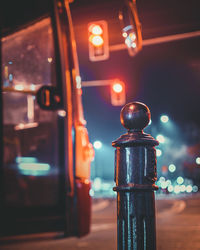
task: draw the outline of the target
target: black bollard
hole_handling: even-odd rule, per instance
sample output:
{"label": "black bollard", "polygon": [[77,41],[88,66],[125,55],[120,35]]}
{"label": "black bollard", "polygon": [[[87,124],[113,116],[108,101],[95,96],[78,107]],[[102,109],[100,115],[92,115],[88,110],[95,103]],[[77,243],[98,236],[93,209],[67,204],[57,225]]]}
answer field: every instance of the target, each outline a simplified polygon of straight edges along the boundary
{"label": "black bollard", "polygon": [[147,134],[143,133],[143,129],[147,126],[150,120],[150,111],[145,104],[138,102],[133,102],[125,105],[121,111],[120,118],[122,125],[129,131],[112,143],[112,146],[116,148],[115,153],[115,178],[116,186],[112,189],[117,192],[117,220],[118,242],[118,250],[156,250],[156,234],[155,211],[155,200],[154,191],[159,188],[154,184],[157,179],[156,160],[156,151],[154,147],[159,144],[153,137]]}

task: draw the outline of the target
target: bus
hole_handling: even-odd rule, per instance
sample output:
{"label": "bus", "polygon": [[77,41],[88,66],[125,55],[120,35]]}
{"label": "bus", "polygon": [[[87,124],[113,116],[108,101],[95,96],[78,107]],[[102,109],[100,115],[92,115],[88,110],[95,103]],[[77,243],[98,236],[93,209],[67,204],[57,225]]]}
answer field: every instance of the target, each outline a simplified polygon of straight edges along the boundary
{"label": "bus", "polygon": [[19,0],[15,1],[7,0],[1,6],[0,61],[1,88],[0,93],[1,111],[0,124],[0,238],[17,235],[51,232],[62,232],[65,237],[74,236],[80,237],[89,233],[91,217],[90,176],[90,164],[94,157],[94,151],[89,139],[83,112],[81,96],[81,83],[72,22],[69,5],[70,0],[37,0],[31,1]]}

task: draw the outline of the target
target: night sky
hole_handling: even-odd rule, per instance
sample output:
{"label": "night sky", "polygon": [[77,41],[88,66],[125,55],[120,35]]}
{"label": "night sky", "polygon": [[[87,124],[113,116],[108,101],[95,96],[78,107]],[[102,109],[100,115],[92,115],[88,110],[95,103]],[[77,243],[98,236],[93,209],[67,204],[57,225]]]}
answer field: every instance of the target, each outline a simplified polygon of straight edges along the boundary
{"label": "night sky", "polygon": [[[165,43],[156,45],[146,46],[134,57],[130,57],[126,50],[115,52],[111,52],[109,60],[97,62],[90,62],[88,57],[87,38],[87,22],[94,20],[99,20],[103,18],[108,21],[108,27],[113,26],[116,11],[110,9],[106,12],[98,11],[93,7],[95,16],[88,17],[87,13],[87,9],[83,9],[82,15],[78,16],[76,11],[71,13],[74,13],[75,33],[76,34],[81,76],[83,81],[118,78],[124,81],[126,85],[127,95],[127,102],[136,101],[141,101],[148,105],[151,110],[152,115],[152,119],[156,119],[160,114],[165,113],[169,114],[174,121],[182,123],[194,122],[200,126],[199,108],[200,80],[200,51],[199,47],[200,37],[181,40],[174,42]],[[200,20],[195,19],[196,12],[195,8],[192,13],[188,11],[187,17],[183,17],[184,11],[188,6],[182,0],[182,9],[177,12],[178,8],[178,3],[174,11],[169,12],[170,4],[170,0],[167,9],[165,5],[155,5],[156,7],[145,5],[143,1],[138,1],[138,13],[142,24],[143,36],[149,38],[165,35],[178,33],[183,33],[183,26],[186,32],[192,31],[196,28],[200,27]],[[108,133],[108,127],[112,127],[111,130],[114,134],[113,127],[119,127],[119,114],[121,107],[113,107],[110,103],[110,94],[109,87],[92,87],[83,89],[83,99],[88,123],[88,127],[94,128],[101,127],[103,132]],[[114,43],[112,39],[113,33],[121,31],[112,29],[109,31],[110,39],[110,43]],[[86,31],[86,36],[79,32],[81,28]],[[193,15],[193,23],[191,22],[192,18],[188,15]],[[156,23],[156,18],[160,20],[160,23]],[[154,14],[157,7],[157,15]],[[182,25],[180,29],[180,21],[182,21]],[[194,7],[196,2],[192,1]],[[176,15],[177,21],[173,15]],[[150,31],[152,31],[152,35],[150,36]],[[112,138],[111,134],[108,138]],[[113,20],[109,18],[112,16]],[[82,26],[78,25],[80,22]]]}
{"label": "night sky", "polygon": [[[123,50],[115,52],[111,52],[108,60],[97,62],[90,62],[88,56],[87,29],[87,24],[92,21],[105,19],[108,23],[110,45],[118,44],[123,42],[117,20],[117,6],[104,9],[100,7],[90,6],[89,11],[85,5],[78,9],[77,4],[72,11],[76,34],[81,76],[83,81],[118,78],[125,82],[126,86],[127,99],[126,102],[139,101],[145,103],[150,108],[152,116],[152,121],[158,128],[160,115],[167,114],[171,120],[178,127],[179,133],[174,138],[174,145],[177,141],[188,144],[194,144],[200,142],[200,114],[199,110],[200,82],[200,37],[192,38],[154,45],[146,46],[134,57],[129,56],[127,50]],[[156,37],[200,30],[200,17],[197,13],[197,1],[192,1],[189,3],[185,1],[177,1],[172,9],[172,0],[167,3],[159,4],[155,1],[138,1],[138,12],[142,26],[143,40]],[[100,140],[107,145],[111,147],[111,142],[126,132],[120,123],[119,119],[121,107],[115,107],[110,104],[110,88],[103,86],[101,87],[88,87],[83,89],[83,101],[89,134],[92,142],[96,140]],[[113,1],[106,1],[110,3]]]}
{"label": "night sky", "polygon": [[[162,159],[158,159],[158,174],[163,164],[168,165],[171,163],[177,163],[181,169],[183,165],[184,157],[189,146],[194,145],[200,145],[200,114],[199,110],[200,82],[200,37],[196,37],[187,39],[164,43],[145,46],[135,57],[129,57],[127,50],[111,52],[108,60],[96,62],[90,62],[88,54],[88,47],[87,26],[89,22],[102,20],[106,20],[108,24],[109,36],[109,45],[121,44],[124,42],[121,34],[120,25],[118,19],[118,11],[123,1],[92,1],[88,0],[82,1],[77,0],[72,5],[72,13],[75,29],[80,67],[81,76],[83,81],[112,79],[118,78],[126,83],[126,103],[136,101],[145,103],[151,109],[152,125],[145,129],[145,133],[151,133],[155,138],[158,133],[163,133],[168,139],[168,144],[158,146],[164,151]],[[122,107],[115,107],[111,105],[110,98],[110,88],[103,86],[101,87],[91,87],[83,88],[83,102],[89,135],[92,142],[99,139],[107,150],[95,152],[98,160],[99,161],[92,164],[100,165],[96,168],[102,168],[104,178],[112,179],[114,171],[114,150],[111,145],[112,141],[117,139],[121,135],[127,132],[120,123],[120,111]],[[199,2],[195,0],[189,1],[181,0],[171,1],[137,0],[138,13],[142,27],[142,32],[143,40],[164,36],[185,33],[200,30]],[[162,127],[160,123],[160,116],[164,114],[168,115],[171,123],[167,128]]]}

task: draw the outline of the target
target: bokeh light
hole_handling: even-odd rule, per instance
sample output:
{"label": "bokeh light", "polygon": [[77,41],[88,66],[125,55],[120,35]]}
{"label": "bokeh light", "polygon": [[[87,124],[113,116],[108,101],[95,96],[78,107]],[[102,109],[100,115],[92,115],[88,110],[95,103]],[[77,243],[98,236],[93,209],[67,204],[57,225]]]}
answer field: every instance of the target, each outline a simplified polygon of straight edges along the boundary
{"label": "bokeh light", "polygon": [[196,160],[196,164],[200,165],[200,157],[197,157]]}
{"label": "bokeh light", "polygon": [[187,185],[186,187],[186,191],[187,193],[191,193],[193,189],[191,185]]}
{"label": "bokeh light", "polygon": [[160,149],[156,149],[156,156],[159,157],[162,155],[162,151]]}
{"label": "bokeh light", "polygon": [[168,169],[170,169],[168,170],[172,173],[176,171],[176,166],[174,164],[170,164]]}
{"label": "bokeh light", "polygon": [[184,180],[183,177],[179,176],[177,179],[177,183],[180,185],[183,184]]}
{"label": "bokeh light", "polygon": [[101,141],[95,141],[93,144],[94,148],[97,149],[101,149],[102,148],[102,144]]}
{"label": "bokeh light", "polygon": [[179,185],[175,185],[174,189],[174,193],[179,194],[181,191],[181,189]]}
{"label": "bokeh light", "polygon": [[173,192],[174,188],[172,185],[169,185],[167,189],[168,189],[169,192]]}
{"label": "bokeh light", "polygon": [[161,122],[163,123],[167,123],[169,121],[169,117],[166,115],[162,115],[160,118]]}
{"label": "bokeh light", "polygon": [[159,136],[158,134],[156,138],[160,143],[164,143],[165,141],[165,137],[163,135],[159,134]]}

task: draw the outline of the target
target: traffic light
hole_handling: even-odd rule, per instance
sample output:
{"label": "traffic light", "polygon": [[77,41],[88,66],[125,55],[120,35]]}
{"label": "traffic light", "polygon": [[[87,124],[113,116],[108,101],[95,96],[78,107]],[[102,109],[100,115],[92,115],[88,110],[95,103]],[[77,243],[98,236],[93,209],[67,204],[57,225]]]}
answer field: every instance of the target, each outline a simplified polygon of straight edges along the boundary
{"label": "traffic light", "polygon": [[115,80],[111,85],[111,104],[114,106],[120,106],[124,105],[126,101],[126,97],[125,86],[124,82],[117,80]]}
{"label": "traffic light", "polygon": [[142,48],[142,37],[141,26],[138,15],[136,5],[136,0],[131,1],[127,0],[126,1],[126,6],[123,10],[119,12],[119,19],[121,23],[122,33],[123,38],[124,36],[126,47],[127,45],[129,55],[132,56],[133,56],[139,52]]}
{"label": "traffic light", "polygon": [[98,21],[91,23],[88,24],[88,28],[89,48],[89,59],[92,61],[98,61],[105,60],[109,58],[109,53],[108,34],[108,29],[107,22],[103,20],[99,21]]}

